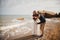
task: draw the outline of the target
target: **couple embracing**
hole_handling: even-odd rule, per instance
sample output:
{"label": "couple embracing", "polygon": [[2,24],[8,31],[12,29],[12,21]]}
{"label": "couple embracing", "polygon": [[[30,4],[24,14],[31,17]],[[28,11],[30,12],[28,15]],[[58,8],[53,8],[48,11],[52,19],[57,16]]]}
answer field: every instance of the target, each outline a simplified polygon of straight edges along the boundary
{"label": "couple embracing", "polygon": [[[39,19],[39,21],[40,22],[36,23],[40,25],[40,29],[42,33],[42,34],[37,37],[42,37],[44,33],[44,29],[46,21],[45,16],[45,14],[44,9],[42,13],[38,11],[34,10],[33,13],[32,17],[33,17],[34,22],[38,21],[36,20]],[[36,36],[38,35],[34,34],[32,35]],[[36,24],[35,23],[35,25],[36,25]]]}

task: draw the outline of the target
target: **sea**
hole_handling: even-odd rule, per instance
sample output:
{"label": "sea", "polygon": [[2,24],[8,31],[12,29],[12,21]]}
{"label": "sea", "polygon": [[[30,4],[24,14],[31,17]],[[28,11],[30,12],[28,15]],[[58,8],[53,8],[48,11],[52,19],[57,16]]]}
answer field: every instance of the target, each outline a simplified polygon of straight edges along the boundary
{"label": "sea", "polygon": [[30,15],[0,15],[0,27],[9,25],[13,25],[14,23],[18,23],[17,18],[21,18],[21,17],[25,19],[23,20],[29,20],[27,21],[32,20],[32,16]]}
{"label": "sea", "polygon": [[[15,38],[20,38],[20,37],[28,36],[34,34],[32,33],[34,29],[33,29],[33,23],[32,22],[34,22],[32,21],[33,20],[31,15],[0,15],[0,36],[3,39],[3,38],[6,39],[6,38],[15,39]],[[17,20],[17,18],[24,18],[24,20]],[[6,36],[7,35],[7,36]],[[9,37],[8,36],[9,36]],[[4,37],[5,37],[5,38]]]}

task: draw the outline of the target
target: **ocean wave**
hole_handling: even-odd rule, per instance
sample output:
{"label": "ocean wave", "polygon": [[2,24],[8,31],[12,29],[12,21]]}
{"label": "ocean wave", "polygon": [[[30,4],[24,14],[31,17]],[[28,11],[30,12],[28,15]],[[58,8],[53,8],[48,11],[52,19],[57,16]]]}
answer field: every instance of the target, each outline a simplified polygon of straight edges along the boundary
{"label": "ocean wave", "polygon": [[[16,37],[18,35],[25,35],[31,31],[32,30],[32,26],[34,26],[32,24],[33,20],[27,20],[21,21],[19,22],[18,20],[16,21],[17,20],[12,20],[15,22],[17,22],[18,21],[19,23],[14,23],[16,24],[8,26],[4,27],[6,26],[2,27],[1,27],[0,31],[1,29],[2,33],[4,36],[7,35],[6,37]],[[31,32],[31,33],[32,33],[33,32]]]}

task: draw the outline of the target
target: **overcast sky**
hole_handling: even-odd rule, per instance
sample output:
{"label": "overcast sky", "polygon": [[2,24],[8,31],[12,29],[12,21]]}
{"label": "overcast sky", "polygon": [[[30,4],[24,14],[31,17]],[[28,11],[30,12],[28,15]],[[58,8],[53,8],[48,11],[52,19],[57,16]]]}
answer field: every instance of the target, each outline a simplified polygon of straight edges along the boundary
{"label": "overcast sky", "polygon": [[32,15],[32,11],[35,10],[41,10],[46,9],[44,10],[49,10],[53,11],[58,12],[60,11],[60,0],[0,0],[0,15]]}

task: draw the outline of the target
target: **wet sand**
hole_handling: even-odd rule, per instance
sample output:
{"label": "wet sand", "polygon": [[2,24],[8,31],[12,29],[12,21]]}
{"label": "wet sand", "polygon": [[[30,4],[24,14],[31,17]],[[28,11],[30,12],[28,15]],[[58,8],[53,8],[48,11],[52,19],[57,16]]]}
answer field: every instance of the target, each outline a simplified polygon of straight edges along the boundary
{"label": "wet sand", "polygon": [[[50,18],[50,20],[46,21],[46,23],[44,31],[43,37],[42,37],[37,40],[60,40],[60,18]],[[34,37],[31,35],[28,36],[16,39],[14,40],[35,40],[37,38],[35,37]],[[27,33],[27,35],[28,35],[28,34]]]}

